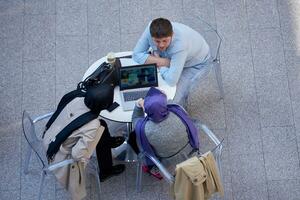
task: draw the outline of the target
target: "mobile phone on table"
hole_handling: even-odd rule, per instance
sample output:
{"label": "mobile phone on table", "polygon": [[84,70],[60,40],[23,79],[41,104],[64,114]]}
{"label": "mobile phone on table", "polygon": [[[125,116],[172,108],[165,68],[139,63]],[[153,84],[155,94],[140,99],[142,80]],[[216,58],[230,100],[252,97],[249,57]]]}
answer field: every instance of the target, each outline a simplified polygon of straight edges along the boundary
{"label": "mobile phone on table", "polygon": [[119,105],[120,104],[116,102],[112,102],[114,103],[108,108],[106,109],[110,112],[111,112],[116,109]]}

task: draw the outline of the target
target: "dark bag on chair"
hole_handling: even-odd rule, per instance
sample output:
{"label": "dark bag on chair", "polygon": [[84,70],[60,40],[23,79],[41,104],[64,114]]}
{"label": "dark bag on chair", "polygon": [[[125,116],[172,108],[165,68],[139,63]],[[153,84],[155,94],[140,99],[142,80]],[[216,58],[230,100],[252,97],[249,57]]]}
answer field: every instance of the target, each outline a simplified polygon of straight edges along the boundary
{"label": "dark bag on chair", "polygon": [[113,85],[111,86],[115,86],[119,85],[119,68],[121,67],[121,63],[119,58],[116,58],[114,65],[112,65],[106,62],[102,63],[94,72],[83,81],[79,82],[76,89],[87,90],[92,87],[99,84],[106,83]]}

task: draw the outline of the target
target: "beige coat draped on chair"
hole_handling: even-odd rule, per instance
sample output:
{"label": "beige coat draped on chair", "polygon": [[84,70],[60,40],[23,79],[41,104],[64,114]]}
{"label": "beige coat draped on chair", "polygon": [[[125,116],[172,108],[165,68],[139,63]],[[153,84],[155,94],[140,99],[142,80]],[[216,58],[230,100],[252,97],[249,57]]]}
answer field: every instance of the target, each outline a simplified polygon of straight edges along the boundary
{"label": "beige coat draped on chair", "polygon": [[[71,193],[73,199],[75,200],[84,198],[86,196],[85,181],[85,167],[95,148],[100,139],[104,129],[100,124],[99,119],[94,119],[80,128],[74,131],[66,140],[61,146],[59,150],[55,156],[53,163],[59,162],[64,160],[72,158],[79,161],[72,164],[58,169],[54,173],[59,182]],[[89,111],[89,109],[85,106],[84,102],[84,98],[80,97],[81,98],[76,98],[69,103],[62,111],[47,131],[43,139],[44,148],[47,150],[48,146],[55,137],[64,127],[70,123],[75,119],[81,115]]]}
{"label": "beige coat draped on chair", "polygon": [[210,198],[213,193],[218,192],[223,196],[224,192],[223,188],[216,163],[214,158],[211,152],[207,152],[199,158],[195,156],[177,165],[176,166],[176,170],[175,183],[171,187],[170,192],[174,199],[179,200],[205,200]]}

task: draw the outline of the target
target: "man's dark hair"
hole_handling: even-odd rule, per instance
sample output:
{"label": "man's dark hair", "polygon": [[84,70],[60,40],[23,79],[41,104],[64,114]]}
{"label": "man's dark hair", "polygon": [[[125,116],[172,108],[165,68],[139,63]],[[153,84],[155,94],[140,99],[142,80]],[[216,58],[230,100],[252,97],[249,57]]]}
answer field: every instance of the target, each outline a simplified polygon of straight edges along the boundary
{"label": "man's dark hair", "polygon": [[152,21],[150,25],[150,33],[152,37],[159,38],[167,37],[172,36],[173,32],[172,26],[170,21],[168,19],[162,18],[157,18]]}

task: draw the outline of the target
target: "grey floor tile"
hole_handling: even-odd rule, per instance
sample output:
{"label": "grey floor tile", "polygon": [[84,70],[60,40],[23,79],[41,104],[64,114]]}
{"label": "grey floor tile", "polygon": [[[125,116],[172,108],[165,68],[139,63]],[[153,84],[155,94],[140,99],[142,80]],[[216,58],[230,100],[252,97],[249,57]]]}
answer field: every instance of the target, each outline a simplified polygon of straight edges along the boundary
{"label": "grey floor tile", "polygon": [[[90,20],[88,25],[89,29],[88,35],[89,55],[89,63],[91,64],[97,60],[104,56],[109,52],[119,52],[120,50],[121,37],[119,31],[119,21],[115,22],[113,18],[110,17],[112,16],[105,16],[103,20],[104,21],[97,22]],[[112,11],[113,13],[111,14],[116,15],[120,13],[117,11]],[[123,40],[126,44],[128,39],[127,37]]]}
{"label": "grey floor tile", "polygon": [[164,181],[162,181],[161,184],[161,192],[159,194],[159,199],[162,200],[169,200],[173,199],[170,193],[170,186],[171,186],[168,182]]}
{"label": "grey floor tile", "polygon": [[[214,3],[213,1],[205,0],[198,0],[200,1],[194,0],[187,0],[182,2],[183,10],[183,14],[187,16],[188,17],[192,17],[186,22],[188,22],[187,25],[192,25],[188,23],[192,23],[196,21],[195,26],[200,26],[199,29],[202,26],[205,26],[205,23],[206,22],[210,24],[211,26],[215,28],[216,27],[215,12]],[[206,21],[204,23],[200,20]],[[196,19],[192,20],[194,16],[195,18]],[[192,27],[197,29],[196,27],[190,26]],[[197,19],[198,17],[198,21]]]}
{"label": "grey floor tile", "polygon": [[0,94],[1,98],[0,101],[1,105],[0,110],[1,115],[0,116],[0,126],[5,126],[16,123],[17,121],[21,119],[22,99],[22,95],[21,97],[22,92],[22,88],[21,81],[19,82],[15,82],[15,86],[6,87],[2,87],[4,88],[0,90]]}
{"label": "grey floor tile", "polygon": [[56,0],[25,0],[25,14],[55,14],[55,6]]}
{"label": "grey floor tile", "polygon": [[221,129],[225,128],[225,120],[224,105],[223,100],[220,99],[220,95],[216,81],[215,75],[213,69],[207,76],[200,80],[196,79],[192,86],[191,86],[187,101],[187,110],[190,115],[194,118],[201,120],[211,128],[216,129]]}
{"label": "grey floor tile", "polygon": [[290,19],[289,21],[285,22],[281,22],[281,31],[283,39],[284,47],[285,50],[297,50],[298,48],[298,43],[297,39],[299,36],[299,28],[296,28],[298,27],[294,25],[300,23],[300,17],[297,19]]}
{"label": "grey floor tile", "polygon": [[300,136],[300,102],[298,101],[292,101],[293,110],[294,114],[294,121],[296,129],[296,135],[299,136]]}
{"label": "grey floor tile", "polygon": [[258,130],[260,126],[259,117],[258,107],[256,102],[244,102],[238,103],[234,102],[236,103],[225,103],[225,107],[226,119],[227,128],[229,131],[235,129],[241,129]]}
{"label": "grey floor tile", "polygon": [[297,51],[291,50],[293,51],[285,51],[285,58],[288,74],[290,92],[294,118],[294,122],[297,129],[298,130],[300,130],[300,111],[299,113],[300,105],[300,80],[298,76],[300,72],[299,65],[300,61],[300,57],[298,55]]}
{"label": "grey floor tile", "polygon": [[[22,184],[21,191],[21,198],[24,199],[38,199],[40,180],[40,170],[36,169],[31,171],[26,175],[22,175],[21,184]],[[42,194],[42,199],[49,200],[53,200],[55,197],[55,181],[56,181],[53,176],[46,176],[44,184]]]}
{"label": "grey floor tile", "polygon": [[265,173],[263,155],[261,154],[246,154],[242,155],[235,155],[231,157],[232,171],[231,170],[232,175],[232,179],[233,193],[234,199],[267,199],[268,197],[266,182],[266,177]]}
{"label": "grey floor tile", "polygon": [[263,78],[271,77],[275,75],[286,75],[286,69],[284,60],[283,44],[279,28],[274,29],[256,30],[251,31],[251,42],[253,57],[254,69],[256,77],[265,77]]}
{"label": "grey floor tile", "polygon": [[76,89],[77,87],[77,83],[73,82],[75,83],[64,83],[56,84],[56,95],[55,100],[56,98],[55,103],[56,101],[55,105],[58,105],[59,102],[63,96],[69,92],[70,92]]}
{"label": "grey floor tile", "polygon": [[148,8],[152,5],[150,0],[144,0],[142,1],[120,1],[120,22],[121,34],[134,33],[138,33],[142,34],[145,28],[152,19],[152,13],[150,9]]}
{"label": "grey floor tile", "polygon": [[[22,67],[22,51],[23,41],[22,37],[18,37],[14,38],[0,38],[0,45],[1,49],[0,60],[0,65],[1,75],[0,73],[1,80],[0,84],[3,86],[7,86],[7,83],[11,83],[7,78],[6,80],[7,77],[14,78],[21,80],[21,75],[22,75],[21,71]],[[16,75],[13,77],[14,73]]]}
{"label": "grey floor tile", "polygon": [[10,137],[1,137],[0,140],[0,145],[1,147],[0,152],[1,158],[0,163],[2,167],[1,168],[1,177],[2,181],[0,182],[0,186],[1,190],[13,190],[20,189],[21,186],[20,181],[20,174],[21,160],[20,153],[21,155],[20,142],[20,135],[16,135],[18,136]]}
{"label": "grey floor tile", "polygon": [[300,188],[300,182],[299,178],[298,180],[294,179],[296,180],[290,180],[274,181],[270,181],[268,182],[269,194],[269,198],[273,200],[279,200],[284,199],[295,200],[299,199],[300,193],[299,186]]}
{"label": "grey floor tile", "polygon": [[182,7],[182,2],[179,0],[170,0],[162,1],[158,0],[155,0],[151,1],[151,6],[153,10],[163,10],[168,9],[172,10],[181,9]]}
{"label": "grey floor tile", "polygon": [[261,131],[258,129],[248,129],[240,128],[242,129],[238,129],[228,130],[228,147],[230,151],[230,155],[243,154],[248,154],[250,153],[255,154],[259,154],[263,153],[261,135]]}
{"label": "grey floor tile", "polygon": [[1,1],[0,10],[0,15],[22,15],[24,10],[24,1],[22,0],[12,0],[8,1]]}
{"label": "grey floor tile", "polygon": [[[224,63],[231,62],[235,62],[233,61],[244,63],[244,62],[249,63],[247,62],[252,61],[251,54],[251,44],[250,35],[247,31],[243,30],[238,31],[240,32],[235,32],[233,33],[229,32],[225,32],[219,31],[219,34],[221,34],[222,41],[220,50],[221,62],[226,62]],[[237,63],[231,63],[234,65]],[[253,68],[249,66],[248,66],[248,68]]]}
{"label": "grey floor tile", "polygon": [[213,200],[232,200],[233,198],[233,194],[232,187],[230,182],[223,182],[224,194],[224,196],[219,196],[221,195],[217,193],[213,195],[210,199]]}
{"label": "grey floor tile", "polygon": [[263,155],[261,154],[253,154],[249,153],[251,154],[247,154],[233,155],[231,157],[231,162],[232,167],[231,172],[233,176],[232,177],[232,183],[235,187],[236,186],[240,185],[241,189],[243,188],[247,190],[247,189],[259,184],[259,185],[263,185],[266,183],[266,179],[264,166],[264,162]]}
{"label": "grey floor tile", "polygon": [[225,103],[256,101],[256,94],[255,87],[253,66],[251,58],[251,52],[250,43],[249,39],[242,34],[226,34],[222,43],[221,56],[221,66],[223,82],[225,93]]}
{"label": "grey floor tile", "polygon": [[267,189],[265,185],[259,184],[260,185],[253,186],[246,190],[241,187],[241,185],[239,185],[233,189],[233,199],[254,200],[252,199],[261,200],[267,200],[268,198],[268,193]]}
{"label": "grey floor tile", "polygon": [[[297,0],[289,0],[287,1],[278,1],[278,9],[280,14],[282,18],[287,19],[288,19],[299,16],[300,6],[300,2]],[[285,14],[285,15],[281,15],[283,14]]]}
{"label": "grey floor tile", "polygon": [[215,13],[217,24],[218,30],[222,33],[236,33],[242,31],[246,31],[248,27],[247,26],[247,14],[245,5],[245,1],[239,0],[232,0],[228,1],[216,0],[215,3]]}
{"label": "grey floor tile", "polygon": [[21,120],[19,121],[15,121],[12,123],[10,123],[0,126],[0,132],[1,138],[12,137],[16,137],[14,138],[20,137],[22,129]]}
{"label": "grey floor tile", "polygon": [[21,198],[20,194],[20,190],[7,190],[1,191],[0,189],[0,199],[5,200],[13,199],[16,200],[20,200]]}
{"label": "grey floor tile", "polygon": [[293,126],[289,126],[291,127],[272,127],[262,128],[263,149],[265,153],[279,153],[284,152],[288,154],[290,153],[297,152],[297,144],[295,130]]}
{"label": "grey floor tile", "polygon": [[[122,190],[119,190],[117,187],[116,190],[113,192],[100,194],[102,195],[101,198],[107,200],[116,200],[123,199],[123,200],[127,199],[126,196],[126,191]],[[96,195],[94,194],[93,193],[91,199],[97,199],[94,196]]]}
{"label": "grey floor tile", "polygon": [[299,101],[300,99],[300,80],[298,75],[300,72],[299,64],[300,62],[300,57],[297,52],[298,51],[285,51],[285,59],[288,75],[290,91],[291,95],[291,99],[294,101]]}
{"label": "grey floor tile", "polygon": [[161,17],[168,19],[171,21],[176,22],[180,22],[182,23],[184,19],[184,14],[181,8],[177,9],[176,10],[173,6],[168,9],[164,10],[158,9],[160,10],[152,10],[152,17],[150,18],[155,19]]}
{"label": "grey floor tile", "polygon": [[104,193],[115,193],[113,192],[117,190],[120,191],[125,191],[126,186],[126,182],[125,175],[126,172],[123,172],[123,173],[117,176],[115,176],[103,182],[101,182],[101,191]]}
{"label": "grey floor tile", "polygon": [[281,30],[283,37],[284,44],[284,48],[288,50],[297,50],[298,44],[297,40],[299,31],[299,27],[295,24],[299,24],[300,18],[298,12],[299,14],[300,9],[300,5],[299,1],[295,0],[290,0],[288,1],[278,1],[278,8],[280,16]]}
{"label": "grey floor tile", "polygon": [[[102,19],[105,18],[115,21],[113,22],[119,22],[119,17],[120,1],[118,0],[113,0],[109,1],[103,0],[88,0],[88,23],[99,24],[100,24],[106,21]],[[117,14],[116,12],[117,10]]]}
{"label": "grey floor tile", "polygon": [[248,18],[249,22],[249,26],[251,29],[256,28],[268,28],[279,27],[279,17],[277,7],[277,1],[275,0],[255,0],[253,1],[246,1]]}
{"label": "grey floor tile", "polygon": [[131,34],[121,35],[120,46],[121,46],[121,51],[133,51],[134,48],[136,44],[141,36],[141,34],[139,33],[133,33]]}
{"label": "grey floor tile", "polygon": [[23,15],[0,15],[1,16],[0,21],[0,38],[9,38],[22,37],[23,29]]}
{"label": "grey floor tile", "polygon": [[[55,106],[55,62],[51,61],[34,61],[32,62],[24,62],[23,65],[24,70],[23,71],[23,108],[30,112],[37,114],[41,111],[47,110],[49,111],[54,110]],[[47,88],[47,90],[44,89]]]}
{"label": "grey floor tile", "polygon": [[56,84],[60,85],[69,84],[73,84],[75,88],[78,82],[81,80],[85,72],[88,68],[88,53],[87,36],[61,36],[56,38]]}
{"label": "grey floor tile", "polygon": [[[221,179],[223,184],[228,183],[228,184],[231,183],[231,175],[232,177],[231,171],[231,167],[230,156],[229,151],[227,151],[224,149],[228,146],[224,145],[223,151],[221,157],[221,163],[219,171],[220,173]],[[231,185],[230,186],[231,188]]]}
{"label": "grey floor tile", "polygon": [[225,100],[224,98],[225,103],[231,104],[236,102],[237,103],[253,101],[257,101],[256,97],[255,84],[254,74],[251,61],[244,55],[244,58],[232,59],[225,61],[226,62],[221,61],[221,65],[223,82],[225,94]]}
{"label": "grey floor tile", "polygon": [[1,38],[0,41],[1,52],[0,55],[0,97],[1,95],[0,102],[1,106],[0,107],[0,126],[7,125],[11,123],[15,123],[20,118],[22,102],[22,38]]}
{"label": "grey floor tile", "polygon": [[298,153],[297,151],[287,152],[286,152],[284,148],[283,148],[281,152],[277,153],[279,152],[264,153],[266,171],[268,180],[283,180],[293,178],[300,179],[300,171]]}
{"label": "grey floor tile", "polygon": [[134,200],[144,199],[145,200],[159,200],[159,196],[161,192],[161,187],[158,185],[154,185],[156,186],[145,186],[143,187],[141,192],[139,193],[138,194],[135,190],[135,187],[127,187],[127,199]]}
{"label": "grey floor tile", "polygon": [[24,60],[55,60],[55,15],[25,15],[24,20],[24,39],[23,56]]}
{"label": "grey floor tile", "polygon": [[81,1],[71,0],[66,1],[64,0],[57,0],[56,3],[56,34],[61,35],[87,35],[87,0],[79,0]]}
{"label": "grey floor tile", "polygon": [[[136,166],[137,168],[136,164],[130,164],[132,165],[127,165],[126,174],[126,188],[133,187],[135,188],[136,180]],[[142,173],[142,187],[147,186],[153,185],[152,186],[161,184],[161,181],[153,177],[148,174],[144,173]]]}
{"label": "grey floor tile", "polygon": [[71,200],[71,196],[67,191],[63,189],[58,189],[60,190],[56,190],[55,194],[56,200]]}
{"label": "grey floor tile", "polygon": [[258,99],[261,122],[263,127],[270,126],[284,126],[293,124],[293,118],[291,101],[289,91],[287,76],[285,75],[277,75],[279,76],[274,76],[267,79],[262,77],[256,78],[257,97]]}

